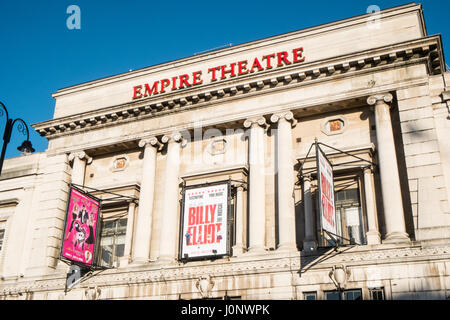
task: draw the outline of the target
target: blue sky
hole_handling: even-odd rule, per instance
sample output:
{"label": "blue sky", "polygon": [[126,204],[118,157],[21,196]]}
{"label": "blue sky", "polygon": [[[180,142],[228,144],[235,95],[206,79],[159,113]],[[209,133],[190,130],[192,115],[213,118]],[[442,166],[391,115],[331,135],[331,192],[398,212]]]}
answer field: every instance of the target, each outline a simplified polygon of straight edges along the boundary
{"label": "blue sky", "polygon": [[[55,101],[50,95],[61,88],[192,55],[199,52],[231,43],[238,44],[364,14],[370,5],[376,5],[384,9],[408,3],[407,1],[380,0],[362,1],[251,1],[192,1],[179,1],[129,0],[125,1],[61,0],[0,0],[0,101],[6,105],[12,118],[21,118],[30,124],[52,119]],[[449,23],[450,1],[422,0],[429,35],[442,33],[447,60],[449,56],[450,36]],[[65,23],[69,16],[66,12],[69,5],[78,5],[81,10],[81,30],[69,30]],[[15,128],[12,140],[8,147],[7,158],[20,155],[16,149],[25,138]],[[41,137],[29,126],[33,145],[38,153],[47,150],[47,140]],[[0,134],[4,130],[5,117],[0,117]]]}

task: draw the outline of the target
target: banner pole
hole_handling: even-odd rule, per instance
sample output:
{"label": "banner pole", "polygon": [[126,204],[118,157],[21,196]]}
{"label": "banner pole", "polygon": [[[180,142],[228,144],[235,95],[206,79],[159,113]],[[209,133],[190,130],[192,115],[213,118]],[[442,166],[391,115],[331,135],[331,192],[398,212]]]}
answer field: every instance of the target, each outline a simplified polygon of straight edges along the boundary
{"label": "banner pole", "polygon": [[319,163],[319,146],[317,137],[315,137],[313,146],[314,144],[316,151],[316,162],[317,182],[317,187],[316,206],[317,210],[315,211],[319,214],[320,234],[320,241],[322,245],[325,245],[324,232],[322,220],[322,212],[320,203],[321,199],[320,200],[321,190],[321,183]]}

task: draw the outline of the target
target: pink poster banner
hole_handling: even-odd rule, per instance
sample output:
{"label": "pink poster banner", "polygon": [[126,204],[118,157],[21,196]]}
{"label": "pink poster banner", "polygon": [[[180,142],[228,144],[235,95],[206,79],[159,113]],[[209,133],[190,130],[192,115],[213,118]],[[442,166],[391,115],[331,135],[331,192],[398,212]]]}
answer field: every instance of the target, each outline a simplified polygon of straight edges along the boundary
{"label": "pink poster banner", "polygon": [[334,181],[333,168],[331,164],[321,149],[317,146],[318,179],[319,181],[319,194],[320,204],[319,208],[321,216],[322,229],[327,231],[334,235],[337,235],[336,217],[335,202]]}
{"label": "pink poster banner", "polygon": [[99,213],[100,201],[72,187],[70,191],[63,241],[61,256],[72,261],[89,266],[93,265],[94,259],[97,229],[97,225],[99,218]]}

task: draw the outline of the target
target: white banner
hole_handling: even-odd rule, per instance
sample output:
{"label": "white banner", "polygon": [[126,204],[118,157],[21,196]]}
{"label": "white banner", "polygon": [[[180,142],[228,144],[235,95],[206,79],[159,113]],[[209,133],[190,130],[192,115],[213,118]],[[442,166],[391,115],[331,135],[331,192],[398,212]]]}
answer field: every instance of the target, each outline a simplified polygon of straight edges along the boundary
{"label": "white banner", "polygon": [[184,212],[182,234],[181,257],[185,259],[202,257],[226,255],[228,252],[227,222],[228,218],[228,184],[216,185],[185,190],[184,205]]}
{"label": "white banner", "polygon": [[319,147],[317,147],[318,167],[319,191],[319,204],[321,217],[322,229],[336,235],[337,234],[336,225],[335,202],[333,169],[330,163],[322,152]]}

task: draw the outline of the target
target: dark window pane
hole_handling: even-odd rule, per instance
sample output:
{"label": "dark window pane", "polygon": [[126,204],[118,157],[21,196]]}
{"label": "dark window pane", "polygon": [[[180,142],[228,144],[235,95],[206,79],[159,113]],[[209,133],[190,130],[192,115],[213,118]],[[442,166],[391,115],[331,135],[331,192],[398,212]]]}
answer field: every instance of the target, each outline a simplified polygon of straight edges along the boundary
{"label": "dark window pane", "polygon": [[325,292],[325,299],[328,300],[340,300],[339,297],[339,292],[337,291],[334,291],[330,292]]}
{"label": "dark window pane", "polygon": [[375,290],[371,290],[371,294],[372,300],[384,300],[384,290],[382,289],[373,289]]}
{"label": "dark window pane", "polygon": [[125,242],[125,238],[127,222],[127,218],[117,218],[114,220],[110,220],[104,221],[103,226],[101,238],[101,249],[100,264],[104,266],[111,267],[117,262],[119,257],[124,257]]}
{"label": "dark window pane", "polygon": [[126,228],[127,224],[127,220],[126,218],[124,219],[119,220],[119,228]]}
{"label": "dark window pane", "polygon": [[352,190],[347,190],[347,200],[351,200],[357,202],[358,202],[359,198],[358,191],[357,189],[350,189]]}
{"label": "dark window pane", "polygon": [[112,246],[105,246],[101,248],[101,260],[102,258],[101,264],[106,266],[110,266],[112,263]]}
{"label": "dark window pane", "polygon": [[103,228],[106,232],[107,229],[115,229],[115,225],[114,221],[105,221],[103,227]]}
{"label": "dark window pane", "polygon": [[1,231],[0,229],[0,251],[1,251],[3,246],[3,242],[5,231],[3,228]]}
{"label": "dark window pane", "polygon": [[350,290],[352,291],[348,291],[344,292],[345,300],[362,300],[362,294],[361,290]]}
{"label": "dark window pane", "polygon": [[124,253],[124,249],[125,245],[124,244],[120,244],[116,246],[115,255],[115,257],[123,257]]}
{"label": "dark window pane", "polygon": [[304,293],[305,300],[316,300],[317,298],[316,292],[311,292],[307,293]]}

